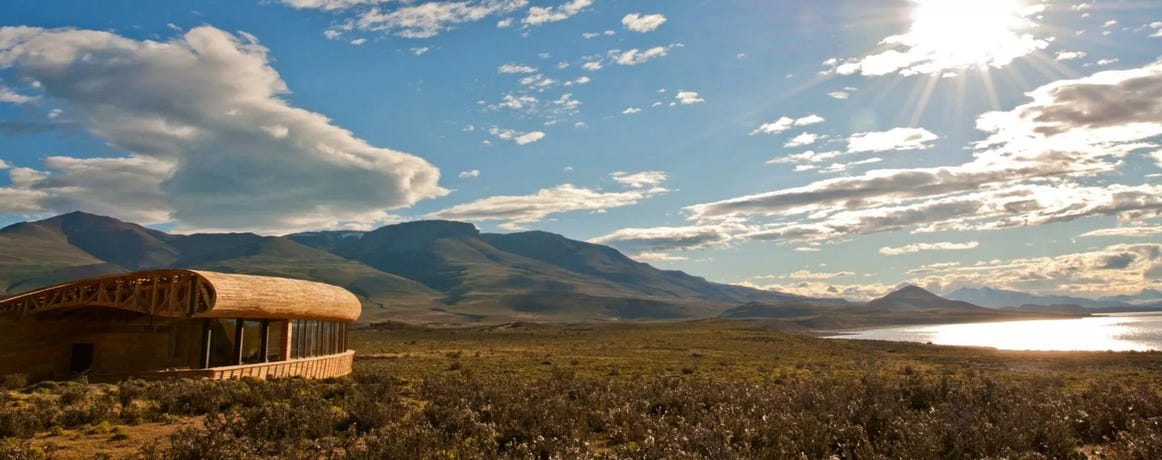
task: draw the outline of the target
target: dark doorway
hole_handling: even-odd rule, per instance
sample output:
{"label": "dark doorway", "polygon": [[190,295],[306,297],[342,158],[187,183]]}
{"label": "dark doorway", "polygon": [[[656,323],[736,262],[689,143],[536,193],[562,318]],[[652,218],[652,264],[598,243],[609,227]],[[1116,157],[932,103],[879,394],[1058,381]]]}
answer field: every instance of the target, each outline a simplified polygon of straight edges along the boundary
{"label": "dark doorway", "polygon": [[92,369],[94,354],[94,343],[78,343],[72,345],[70,369],[70,373],[77,374],[86,372]]}

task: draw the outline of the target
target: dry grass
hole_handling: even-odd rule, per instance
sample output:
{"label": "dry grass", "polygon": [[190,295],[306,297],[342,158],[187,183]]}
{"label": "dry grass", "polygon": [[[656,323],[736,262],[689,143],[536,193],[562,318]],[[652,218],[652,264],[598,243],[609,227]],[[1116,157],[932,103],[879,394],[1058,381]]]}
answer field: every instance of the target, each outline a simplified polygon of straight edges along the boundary
{"label": "dry grass", "polygon": [[1162,390],[1157,376],[1162,364],[1160,353],[1068,353],[1014,352],[901,343],[839,341],[784,334],[755,322],[700,321],[658,324],[612,324],[559,327],[530,324],[465,328],[395,327],[354,331],[352,345],[359,353],[352,378],[327,380],[126,382],[119,385],[39,385],[8,393],[0,424],[14,438],[0,450],[0,457],[46,452],[64,458],[90,458],[103,451],[113,458],[651,458],[823,458],[1084,458],[1159,458],[1162,453]]}

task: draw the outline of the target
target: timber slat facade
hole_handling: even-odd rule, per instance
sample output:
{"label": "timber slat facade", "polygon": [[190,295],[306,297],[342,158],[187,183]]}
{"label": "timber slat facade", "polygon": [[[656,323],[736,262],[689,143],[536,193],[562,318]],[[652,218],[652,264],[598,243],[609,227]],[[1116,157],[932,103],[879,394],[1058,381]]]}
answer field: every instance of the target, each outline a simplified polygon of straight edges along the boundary
{"label": "timber slat facade", "polygon": [[159,270],[86,279],[35,290],[0,300],[0,324],[9,332],[0,336],[0,375],[19,373],[36,380],[84,375],[97,380],[113,380],[130,376],[150,378],[171,377],[228,378],[242,376],[281,376],[332,377],[350,373],[353,352],[346,349],[347,329],[362,311],[358,299],[345,289],[321,283],[265,276],[230,274],[191,270]]}

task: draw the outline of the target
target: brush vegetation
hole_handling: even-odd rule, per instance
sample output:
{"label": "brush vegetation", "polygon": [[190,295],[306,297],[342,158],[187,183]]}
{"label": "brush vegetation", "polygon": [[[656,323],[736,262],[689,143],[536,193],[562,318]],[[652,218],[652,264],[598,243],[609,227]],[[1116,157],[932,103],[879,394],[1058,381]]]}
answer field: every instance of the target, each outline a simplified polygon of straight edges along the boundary
{"label": "brush vegetation", "polygon": [[73,382],[44,382],[29,386],[18,376],[8,376],[0,421],[0,458],[923,458],[1162,458],[1162,393],[1157,376],[1162,367],[1162,353],[1010,352],[901,343],[828,340],[777,332],[760,322],[701,321],[663,324],[613,324],[562,327],[527,324],[466,328],[432,328],[392,324],[354,331],[352,344],[359,352],[353,376],[332,380],[136,381],[96,385]]}

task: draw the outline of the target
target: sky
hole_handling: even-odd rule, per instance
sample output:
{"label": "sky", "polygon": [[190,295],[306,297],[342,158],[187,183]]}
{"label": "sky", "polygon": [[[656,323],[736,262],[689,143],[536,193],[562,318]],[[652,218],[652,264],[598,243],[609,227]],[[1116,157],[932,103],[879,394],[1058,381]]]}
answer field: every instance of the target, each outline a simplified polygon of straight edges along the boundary
{"label": "sky", "polygon": [[809,295],[867,299],[909,282],[938,292],[985,286],[1037,293],[1101,297],[1162,287],[1162,4],[1138,1],[934,0],[875,1],[691,0],[311,0],[125,1],[9,0],[0,4],[0,225],[81,210],[181,233],[232,231],[275,235],[323,229],[367,229],[410,220],[445,219],[472,222],[485,232],[542,230],[617,248],[636,260],[725,282]]}

